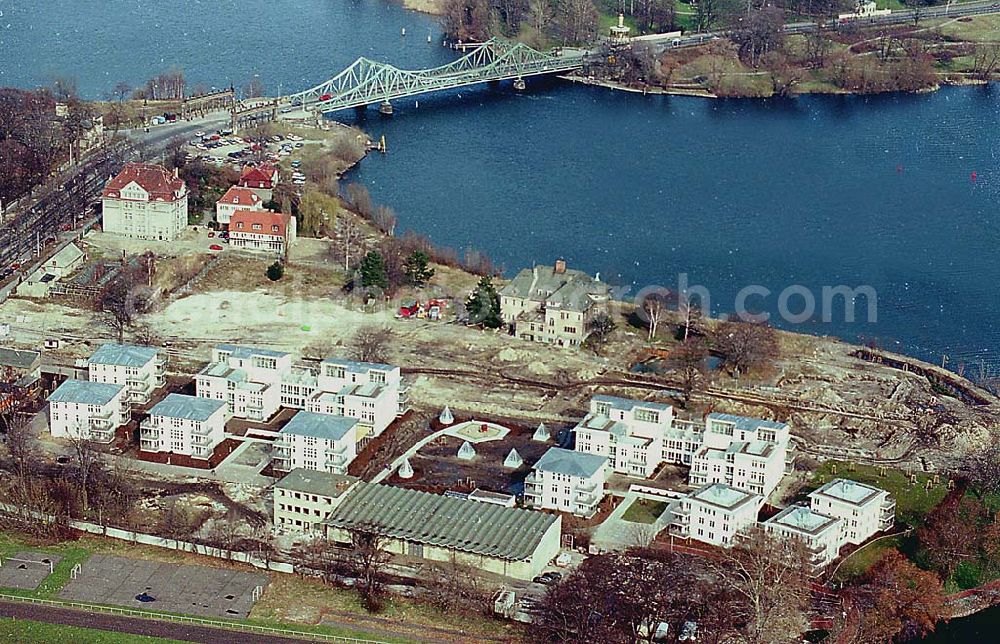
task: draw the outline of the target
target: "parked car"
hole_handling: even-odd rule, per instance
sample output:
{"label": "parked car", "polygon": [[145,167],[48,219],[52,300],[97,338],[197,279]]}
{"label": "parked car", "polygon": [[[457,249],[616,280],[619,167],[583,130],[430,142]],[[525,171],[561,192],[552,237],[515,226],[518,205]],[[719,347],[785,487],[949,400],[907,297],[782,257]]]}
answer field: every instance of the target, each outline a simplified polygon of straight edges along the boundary
{"label": "parked car", "polygon": [[218,244],[213,244],[209,246],[209,249],[213,251],[219,251],[223,250],[223,246],[222,246]]}
{"label": "parked car", "polygon": [[537,576],[533,580],[533,582],[545,585],[552,585],[558,583],[562,577],[561,573],[550,571]]}

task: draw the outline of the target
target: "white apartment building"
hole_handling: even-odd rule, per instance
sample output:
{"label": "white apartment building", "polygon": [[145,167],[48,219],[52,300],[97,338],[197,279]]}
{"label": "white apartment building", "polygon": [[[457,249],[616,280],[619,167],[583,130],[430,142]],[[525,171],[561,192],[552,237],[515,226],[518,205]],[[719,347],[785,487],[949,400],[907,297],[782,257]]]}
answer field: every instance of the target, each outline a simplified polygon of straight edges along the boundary
{"label": "white apartment building", "polygon": [[87,439],[107,443],[113,440],[117,428],[128,423],[130,419],[130,409],[127,390],[123,385],[70,379],[63,382],[48,398],[50,431],[53,437],[59,437]]}
{"label": "white apartment building", "polygon": [[590,412],[575,428],[576,440],[575,447],[576,451],[608,457],[612,471],[631,476],[650,477],[663,458],[664,450],[663,446],[664,438],[672,426],[674,418],[673,409],[670,405],[653,402],[645,402],[604,395],[593,396],[590,402]]}
{"label": "white apartment building", "polygon": [[188,192],[185,184],[177,175],[158,165],[138,163],[127,163],[122,171],[105,185],[102,197],[102,223],[103,231],[133,238],[166,241],[174,240],[186,229],[188,213]]}
{"label": "white apartment building", "polygon": [[537,461],[525,481],[524,496],[526,506],[535,508],[555,510],[589,518],[594,515],[605,493],[606,473],[610,461],[605,456],[552,447]]}
{"label": "white apartment building", "polygon": [[329,358],[321,362],[316,384],[317,391],[306,401],[306,409],[311,412],[351,417],[358,420],[358,440],[362,447],[371,439],[381,434],[396,418],[404,413],[409,406],[399,367],[383,364]]}
{"label": "white apartment building", "polygon": [[237,210],[263,210],[263,199],[249,188],[233,185],[227,191],[216,203],[216,221],[220,224],[228,226],[232,216]]}
{"label": "white apartment building", "polygon": [[126,386],[131,404],[143,404],[149,401],[153,391],[165,384],[165,356],[155,348],[131,345],[115,344],[104,344],[87,359],[89,381],[116,384]]}
{"label": "white apartment building", "polygon": [[741,531],[755,524],[760,509],[764,501],[763,496],[738,489],[723,483],[713,483],[704,486],[681,499],[674,511],[674,519],[670,526],[671,533],[678,537],[694,539],[717,546],[727,547],[732,545],[734,537]]}
{"label": "white apartment building", "polygon": [[360,480],[355,477],[303,469],[295,469],[275,484],[274,490],[273,517],[274,526],[280,533],[294,533],[312,535],[325,535],[323,522],[336,506],[342,496],[354,488]]}
{"label": "white apartment building", "polygon": [[844,479],[834,479],[808,495],[810,499],[810,506],[813,511],[843,519],[843,532],[844,542],[857,545],[862,543],[878,532],[890,529],[894,525],[895,513],[895,501],[887,491],[865,484]]}
{"label": "white apartment building", "polygon": [[769,532],[790,539],[799,539],[807,551],[813,575],[820,573],[824,567],[838,557],[840,548],[844,545],[843,522],[840,518],[817,512],[804,505],[795,505],[786,508],[763,523],[763,527]]}
{"label": "white apartment building", "polygon": [[196,376],[196,393],[200,397],[226,401],[229,413],[233,417],[261,421],[267,420],[277,412],[280,406],[282,378],[292,370],[291,354],[265,349],[223,344],[213,348],[212,361]]}
{"label": "white apartment building", "polygon": [[783,423],[726,414],[713,413],[708,415],[702,445],[693,457],[689,483],[699,486],[711,483],[722,483],[767,497],[778,484],[785,473],[788,455],[789,427]]}
{"label": "white apartment building", "polygon": [[274,469],[281,471],[291,471],[299,468],[337,474],[346,474],[348,466],[357,455],[357,438],[358,420],[340,415],[330,415],[305,411],[300,411],[279,431],[279,435],[274,444]]}
{"label": "white apartment building", "polygon": [[216,446],[225,439],[225,425],[227,418],[227,407],[225,401],[171,393],[149,411],[149,418],[140,426],[140,450],[148,452],[168,452],[206,460],[211,457]]}

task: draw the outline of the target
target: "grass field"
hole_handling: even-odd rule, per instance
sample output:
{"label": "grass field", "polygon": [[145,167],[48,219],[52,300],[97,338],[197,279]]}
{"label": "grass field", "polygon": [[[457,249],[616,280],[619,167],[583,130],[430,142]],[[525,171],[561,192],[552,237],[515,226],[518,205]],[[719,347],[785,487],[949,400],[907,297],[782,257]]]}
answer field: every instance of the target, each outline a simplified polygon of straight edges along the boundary
{"label": "grass field", "polygon": [[63,625],[52,624],[11,618],[0,618],[0,641],[9,642],[19,642],[35,644],[65,644],[69,642],[77,642],[91,644],[167,644],[179,641],[160,638],[110,632]]}
{"label": "grass field", "polygon": [[[947,492],[947,480],[943,477],[938,484],[933,484],[931,475],[923,474],[917,475],[915,484],[911,484],[909,475],[902,470],[886,467],[883,476],[878,467],[835,461],[827,461],[815,472],[812,485],[803,494],[817,488],[835,478],[843,478],[871,485],[888,491],[896,500],[896,521],[914,527],[922,524],[926,514],[943,500]],[[931,481],[930,489],[924,488]]]}
{"label": "grass field", "polygon": [[654,523],[664,512],[668,504],[663,502],[639,498],[635,500],[622,516],[623,520],[639,523],[648,524]]}
{"label": "grass field", "polygon": [[5,533],[0,533],[0,555],[5,559],[21,551],[41,552],[60,555],[62,559],[55,567],[53,573],[44,579],[37,590],[33,591],[17,590],[4,590],[9,594],[32,597],[45,598],[55,597],[65,584],[69,581],[71,572],[75,564],[84,562],[90,557],[91,551],[74,543],[64,543],[51,546],[36,547]]}
{"label": "grass field", "polygon": [[863,574],[881,558],[883,554],[889,550],[898,549],[902,541],[900,537],[896,536],[878,541],[872,542],[855,551],[842,562],[835,575],[835,579],[839,581],[847,581]]}

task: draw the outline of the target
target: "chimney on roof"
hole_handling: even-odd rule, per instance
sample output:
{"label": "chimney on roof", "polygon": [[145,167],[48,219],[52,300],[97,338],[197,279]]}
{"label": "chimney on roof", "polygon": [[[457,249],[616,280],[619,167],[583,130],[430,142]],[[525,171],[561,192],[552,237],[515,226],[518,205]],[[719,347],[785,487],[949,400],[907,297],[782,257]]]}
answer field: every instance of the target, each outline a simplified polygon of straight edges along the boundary
{"label": "chimney on roof", "polygon": [[554,270],[555,274],[564,274],[566,271],[566,261],[562,258],[560,258],[555,261]]}

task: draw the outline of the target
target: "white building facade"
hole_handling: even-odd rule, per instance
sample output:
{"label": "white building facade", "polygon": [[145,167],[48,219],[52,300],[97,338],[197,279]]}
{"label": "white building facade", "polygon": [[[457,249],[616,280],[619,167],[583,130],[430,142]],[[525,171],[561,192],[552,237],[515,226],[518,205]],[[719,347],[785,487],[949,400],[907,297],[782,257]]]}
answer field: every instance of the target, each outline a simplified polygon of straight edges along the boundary
{"label": "white building facade", "polygon": [[649,478],[663,459],[664,451],[664,438],[673,425],[674,417],[672,406],[660,403],[639,401],[602,395],[591,398],[590,412],[575,428],[576,440],[575,451],[607,457],[612,471],[626,475]]}
{"label": "white building facade", "polygon": [[117,428],[128,423],[130,419],[130,408],[127,389],[122,385],[70,379],[63,382],[48,398],[50,431],[53,437],[92,440],[96,442],[109,443],[114,439]]}
{"label": "white building facade", "polygon": [[344,416],[358,420],[358,441],[363,446],[373,438],[379,436],[394,420],[408,409],[408,399],[399,368],[391,365],[330,358],[321,362],[316,381],[316,390],[306,402],[306,410],[316,413]]}
{"label": "white building facade", "polygon": [[843,519],[843,542],[857,545],[863,543],[877,533],[892,528],[895,517],[895,501],[887,491],[865,484],[844,479],[834,479],[809,494],[810,506],[813,511]]}
{"label": "white building facade", "polygon": [[537,461],[525,481],[524,496],[526,505],[533,508],[555,510],[585,517],[593,516],[605,494],[606,476],[610,461],[605,456],[552,447]]}
{"label": "white building facade", "polygon": [[165,360],[163,354],[155,348],[120,344],[103,344],[87,361],[89,381],[124,385],[128,392],[129,401],[133,404],[143,404],[149,401],[153,390],[165,385]]}
{"label": "white building facade", "polygon": [[349,465],[357,455],[357,433],[358,421],[353,418],[304,411],[300,411],[279,431],[279,435],[274,444],[273,461],[275,470],[288,472],[298,469],[302,469],[339,474],[346,474]]}
{"label": "white building facade", "polygon": [[763,527],[771,533],[789,539],[795,539],[801,542],[807,553],[813,575],[819,574],[823,568],[838,557],[840,549],[844,544],[843,522],[840,518],[817,512],[806,506],[796,505],[786,508],[763,523]]}
{"label": "white building facade", "polygon": [[207,460],[211,457],[216,446],[225,440],[225,425],[227,418],[227,407],[225,401],[171,393],[149,411],[149,418],[140,426],[140,450],[148,452],[167,452]]}
{"label": "white building facade", "polygon": [[169,241],[176,239],[186,228],[188,212],[188,192],[185,184],[177,175],[157,165],[128,162],[122,172],[108,182],[102,196],[102,225],[104,231],[127,237],[150,240]]}
{"label": "white building facade", "polygon": [[321,536],[326,532],[323,522],[333,510],[340,497],[358,485],[359,478],[305,469],[295,469],[280,480],[274,487],[273,519],[274,527],[281,533],[301,534]]}
{"label": "white building facade", "polygon": [[234,417],[264,422],[278,412],[281,400],[281,383],[286,374],[291,373],[292,363],[291,354],[271,350],[225,344],[213,348],[212,360],[196,377],[196,396],[227,402],[229,414]]}
{"label": "white building facade", "polygon": [[764,496],[747,492],[722,483],[713,483],[702,487],[681,499],[674,512],[674,519],[670,526],[671,534],[683,538],[688,538],[723,547],[729,547],[738,533],[754,525],[764,500]]}
{"label": "white building facade", "polygon": [[789,429],[784,423],[726,414],[712,413],[707,416],[702,445],[691,460],[690,484],[699,486],[718,482],[768,497],[785,474],[788,459]]}

